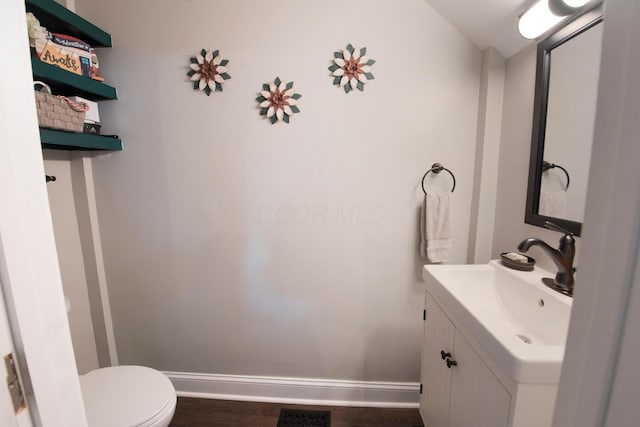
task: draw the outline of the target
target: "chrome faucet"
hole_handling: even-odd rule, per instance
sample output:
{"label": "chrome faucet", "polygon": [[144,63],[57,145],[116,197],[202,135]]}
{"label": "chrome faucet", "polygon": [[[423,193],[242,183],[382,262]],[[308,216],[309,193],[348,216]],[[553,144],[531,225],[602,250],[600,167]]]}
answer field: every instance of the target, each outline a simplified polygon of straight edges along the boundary
{"label": "chrome faucet", "polygon": [[529,238],[522,241],[518,246],[519,251],[525,253],[533,246],[540,246],[552,259],[558,270],[555,279],[547,278],[541,279],[545,285],[555,290],[571,297],[573,296],[574,280],[574,275],[575,269],[573,265],[575,254],[575,240],[573,234],[553,223],[549,221],[545,221],[544,226],[552,230],[564,233],[559,242],[559,248],[555,249],[540,239],[536,238]]}

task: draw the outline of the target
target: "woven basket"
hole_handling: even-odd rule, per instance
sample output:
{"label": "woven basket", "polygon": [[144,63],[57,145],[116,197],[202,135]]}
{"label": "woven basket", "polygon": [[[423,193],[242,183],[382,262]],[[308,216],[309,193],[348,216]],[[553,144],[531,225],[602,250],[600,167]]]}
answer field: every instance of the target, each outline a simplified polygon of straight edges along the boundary
{"label": "woven basket", "polygon": [[85,103],[77,104],[64,97],[52,95],[50,87],[42,82],[36,81],[33,86],[42,86],[41,91],[35,91],[36,103],[39,127],[55,129],[66,131],[82,133],[84,120],[88,107]]}

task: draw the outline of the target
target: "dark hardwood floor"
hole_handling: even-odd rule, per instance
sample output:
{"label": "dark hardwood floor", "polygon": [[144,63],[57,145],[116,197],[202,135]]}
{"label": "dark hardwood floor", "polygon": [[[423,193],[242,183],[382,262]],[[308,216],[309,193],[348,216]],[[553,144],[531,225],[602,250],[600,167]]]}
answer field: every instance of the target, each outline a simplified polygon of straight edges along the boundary
{"label": "dark hardwood floor", "polygon": [[282,408],[321,410],[331,411],[331,427],[424,427],[417,409],[358,408],[352,407],[292,405],[286,404],[264,403],[188,398],[179,397],[175,414],[169,427],[211,427],[215,426],[250,427],[276,427],[280,410]]}

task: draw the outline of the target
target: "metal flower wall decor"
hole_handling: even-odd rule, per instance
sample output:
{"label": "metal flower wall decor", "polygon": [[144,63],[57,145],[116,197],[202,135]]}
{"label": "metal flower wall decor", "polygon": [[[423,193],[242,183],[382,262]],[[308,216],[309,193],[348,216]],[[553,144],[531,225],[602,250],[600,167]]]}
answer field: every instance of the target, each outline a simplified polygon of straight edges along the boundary
{"label": "metal flower wall decor", "polygon": [[363,91],[366,83],[375,78],[371,72],[371,67],[376,61],[369,58],[366,54],[367,50],[366,47],[359,49],[354,48],[350,43],[346,48],[340,51],[334,52],[334,63],[329,68],[334,77],[333,84],[344,88],[346,94],[356,89]]}
{"label": "metal flower wall decor", "polygon": [[299,113],[298,102],[302,95],[294,91],[293,82],[284,83],[278,76],[273,82],[263,84],[263,89],[255,100],[259,103],[260,111],[260,115],[265,116],[270,120],[271,124],[281,121],[289,123],[291,116],[295,113]]}
{"label": "metal flower wall decor", "polygon": [[209,96],[214,91],[223,91],[222,84],[231,77],[227,72],[228,60],[222,58],[219,50],[212,51],[203,49],[196,56],[190,58],[190,69],[187,74],[193,82],[193,89],[203,91]]}

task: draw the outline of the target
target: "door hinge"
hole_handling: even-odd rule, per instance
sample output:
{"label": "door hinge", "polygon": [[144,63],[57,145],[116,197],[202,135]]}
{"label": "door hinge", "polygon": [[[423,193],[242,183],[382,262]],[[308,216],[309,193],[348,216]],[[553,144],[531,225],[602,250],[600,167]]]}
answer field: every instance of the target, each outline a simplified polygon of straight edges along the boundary
{"label": "door hinge", "polygon": [[15,413],[19,413],[26,408],[26,403],[21,388],[14,359],[12,352],[4,357],[6,372],[7,370],[7,378],[6,376],[8,390],[12,401]]}
{"label": "door hinge", "polygon": [[424,309],[423,312],[423,321],[426,321],[426,309]]}
{"label": "door hinge", "polygon": [[423,384],[421,383],[420,385],[419,394],[422,394],[423,392]]}

